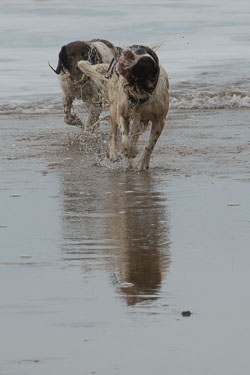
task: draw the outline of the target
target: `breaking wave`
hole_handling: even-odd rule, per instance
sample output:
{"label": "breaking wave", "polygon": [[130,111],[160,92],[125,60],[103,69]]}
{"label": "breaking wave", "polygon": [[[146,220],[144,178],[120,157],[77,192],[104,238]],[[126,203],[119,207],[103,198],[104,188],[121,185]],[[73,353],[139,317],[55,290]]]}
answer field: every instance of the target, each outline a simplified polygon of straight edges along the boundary
{"label": "breaking wave", "polygon": [[61,101],[53,99],[47,99],[45,100],[32,102],[22,103],[12,103],[0,104],[0,114],[4,115],[5,114],[58,114],[62,113],[63,109],[63,105],[62,105]]}
{"label": "breaking wave", "polygon": [[223,109],[250,108],[250,93],[243,92],[237,91],[225,91],[217,92],[201,91],[188,93],[184,93],[180,91],[172,91],[170,94],[170,104],[171,108],[180,109],[207,109],[205,110],[214,109]]}
{"label": "breaking wave", "polygon": [[[170,109],[183,109],[187,110],[206,109],[204,110],[223,109],[250,108],[250,93],[238,91],[227,91],[213,92],[207,91],[183,90],[174,90],[170,92]],[[0,115],[17,114],[32,114],[36,115],[49,114],[63,114],[63,105],[60,97],[53,99],[47,99],[39,101],[23,103],[12,103],[0,104]],[[75,103],[74,108],[76,112],[85,112],[85,107],[80,101]]]}

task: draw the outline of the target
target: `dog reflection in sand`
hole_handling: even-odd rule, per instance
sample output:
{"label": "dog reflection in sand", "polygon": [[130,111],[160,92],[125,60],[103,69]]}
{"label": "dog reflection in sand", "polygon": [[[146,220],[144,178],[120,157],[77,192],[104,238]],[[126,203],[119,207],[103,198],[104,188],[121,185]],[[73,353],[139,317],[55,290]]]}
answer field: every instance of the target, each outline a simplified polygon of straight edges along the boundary
{"label": "dog reflection in sand", "polygon": [[165,194],[155,190],[156,183],[150,173],[126,173],[118,174],[112,172],[101,174],[99,168],[86,170],[80,163],[82,156],[81,152],[75,153],[74,147],[71,154],[72,158],[64,163],[64,167],[60,169],[62,197],[64,197],[62,205],[62,219],[63,247],[62,251],[64,262],[70,264],[76,262],[81,264],[84,277],[91,277],[101,271],[107,273],[112,281],[116,290],[120,293],[128,305],[134,305],[146,301],[150,303],[158,297],[163,283],[166,279],[171,260],[170,251],[170,239],[168,217],[168,211]]}
{"label": "dog reflection in sand", "polygon": [[[132,160],[137,154],[137,142],[140,135],[148,126],[149,122],[152,122],[151,132],[148,144],[140,157],[137,165],[138,169],[147,169],[149,166],[150,158],[155,145],[163,129],[169,105],[169,97],[168,93],[169,85],[167,73],[164,68],[160,65],[156,54],[150,47],[139,45],[134,45],[122,51],[119,58],[115,58],[110,66],[106,64],[102,64],[92,65],[85,61],[81,61],[77,64],[80,70],[94,81],[101,91],[104,98],[110,104],[110,115],[112,127],[109,139],[109,143],[108,156],[111,161],[119,160],[120,156],[122,155],[128,158],[128,165],[132,166]],[[121,141],[120,154],[117,149],[117,132],[118,128],[120,132]],[[130,130],[130,122],[133,121],[133,126]]]}
{"label": "dog reflection in sand", "polygon": [[139,175],[126,175],[123,183],[117,186],[117,181],[110,180],[109,191],[116,191],[116,194],[109,194],[106,199],[110,214],[109,223],[107,227],[106,237],[111,238],[113,242],[117,244],[117,249],[113,251],[113,264],[114,270],[113,274],[114,282],[117,286],[125,299],[128,305],[134,305],[141,302],[154,300],[159,294],[163,279],[165,279],[170,265],[170,254],[169,250],[170,242],[169,236],[168,217],[165,202],[165,196],[158,192],[153,192],[152,179],[148,174],[143,174]]}

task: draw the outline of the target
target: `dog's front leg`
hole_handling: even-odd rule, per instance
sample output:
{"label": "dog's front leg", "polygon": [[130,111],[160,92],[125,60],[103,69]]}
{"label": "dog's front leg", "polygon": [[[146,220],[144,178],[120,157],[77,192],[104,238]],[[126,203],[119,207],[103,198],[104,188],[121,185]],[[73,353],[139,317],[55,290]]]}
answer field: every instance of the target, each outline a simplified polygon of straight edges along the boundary
{"label": "dog's front leg", "polygon": [[130,130],[130,139],[133,146],[133,152],[131,152],[129,157],[128,158],[128,168],[133,168],[133,163],[132,159],[134,159],[138,153],[137,142],[141,133],[142,133],[143,129],[145,128],[144,123],[141,118],[140,113],[139,115],[138,113],[134,115],[133,123],[132,126]]}
{"label": "dog's front leg", "polygon": [[136,150],[131,141],[129,135],[129,131],[130,121],[128,117],[126,117],[120,116],[119,126],[121,134],[121,148],[120,150],[122,154],[130,159],[130,158],[134,158],[136,155]]}
{"label": "dog's front leg", "polygon": [[138,166],[137,166],[139,170],[144,170],[149,168],[149,163],[152,152],[157,141],[163,129],[164,125],[164,120],[160,119],[152,123],[152,126],[148,145],[145,148],[138,162]]}
{"label": "dog's front leg", "polygon": [[109,144],[108,149],[107,157],[112,161],[114,162],[119,160],[119,157],[117,153],[116,140],[117,142],[117,129],[118,127],[116,122],[114,121],[112,121],[112,117],[111,116],[111,121],[112,125],[111,132],[110,132],[108,144]]}
{"label": "dog's front leg", "polygon": [[70,124],[68,125],[82,126],[82,122],[81,121],[77,116],[77,115],[72,113],[71,111],[74,98],[70,96],[65,95],[63,98],[64,112],[64,119],[65,123]]}

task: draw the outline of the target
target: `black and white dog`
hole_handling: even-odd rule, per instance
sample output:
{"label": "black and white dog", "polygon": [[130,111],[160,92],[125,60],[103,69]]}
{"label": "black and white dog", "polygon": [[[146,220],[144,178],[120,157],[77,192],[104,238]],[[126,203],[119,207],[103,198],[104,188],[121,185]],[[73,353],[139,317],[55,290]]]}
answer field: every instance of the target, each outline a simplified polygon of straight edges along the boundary
{"label": "black and white dog", "polygon": [[[139,45],[135,45],[123,50],[110,66],[103,64],[91,65],[85,61],[79,61],[78,66],[83,73],[89,76],[95,82],[110,105],[110,115],[112,127],[109,139],[109,148],[108,153],[110,160],[115,161],[120,158],[117,152],[117,129],[120,129],[121,141],[120,153],[129,158],[129,167],[131,164],[131,158],[135,157],[137,152],[136,145],[140,134],[146,129],[150,121],[152,123],[151,132],[148,144],[145,148],[138,162],[137,169],[147,169],[153,149],[163,129],[169,105],[169,96],[168,92],[169,86],[168,76],[164,68],[160,64],[156,54],[150,47]],[[133,126],[129,123],[133,120]]]}
{"label": "black and white dog", "polygon": [[80,99],[86,104],[89,116],[84,130],[91,129],[98,122],[100,114],[102,110],[102,101],[100,98],[98,88],[91,78],[83,73],[78,67],[78,62],[81,60],[87,61],[91,64],[110,63],[114,57],[118,55],[118,47],[116,48],[111,42],[101,39],[95,39],[86,42],[82,41],[75,41],[67,44],[62,47],[59,54],[58,64],[56,69],[54,69],[50,66],[55,73],[59,75],[59,81],[63,94],[64,116],[64,121],[68,124],[72,125],[83,126],[82,122],[73,111],[73,101],[76,99]]}

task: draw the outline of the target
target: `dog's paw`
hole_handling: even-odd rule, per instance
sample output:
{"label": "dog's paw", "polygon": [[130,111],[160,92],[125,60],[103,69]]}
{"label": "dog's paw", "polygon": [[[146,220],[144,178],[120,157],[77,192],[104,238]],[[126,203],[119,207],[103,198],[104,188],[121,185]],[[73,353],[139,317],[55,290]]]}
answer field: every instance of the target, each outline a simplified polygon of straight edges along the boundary
{"label": "dog's paw", "polygon": [[137,169],[140,170],[145,170],[149,169],[149,164],[147,163],[139,162],[137,165]]}
{"label": "dog's paw", "polygon": [[84,127],[83,125],[83,132],[86,134],[93,134],[94,130],[93,127],[92,127],[87,124],[86,123]]}
{"label": "dog's paw", "polygon": [[129,159],[128,157],[127,164],[127,168],[128,170],[132,170],[135,169],[134,166],[132,159]]}
{"label": "dog's paw", "polygon": [[126,138],[125,141],[122,141],[120,150],[121,154],[122,154],[126,157],[130,158],[134,158],[136,157],[138,152],[136,147],[131,143],[129,139]]}
{"label": "dog's paw", "polygon": [[135,149],[132,145],[129,147],[121,148],[121,153],[126,157],[130,159],[132,159],[136,157],[138,153],[136,147]]}
{"label": "dog's paw", "polygon": [[147,157],[144,156],[146,155],[142,155],[142,156],[139,160],[137,164],[137,169],[140,170],[147,170],[149,167],[149,158]]}
{"label": "dog's paw", "polygon": [[115,162],[116,162],[120,161],[122,157],[121,156],[121,155],[116,152],[109,149],[108,149],[107,153],[107,157],[110,161]]}
{"label": "dog's paw", "polygon": [[129,153],[128,157],[131,158],[136,158],[136,157],[138,154],[138,150],[136,146],[132,145],[131,146],[129,152]]}
{"label": "dog's paw", "polygon": [[82,121],[75,115],[69,114],[71,115],[65,115],[64,118],[65,123],[67,123],[69,125],[78,126],[82,127],[83,125]]}

